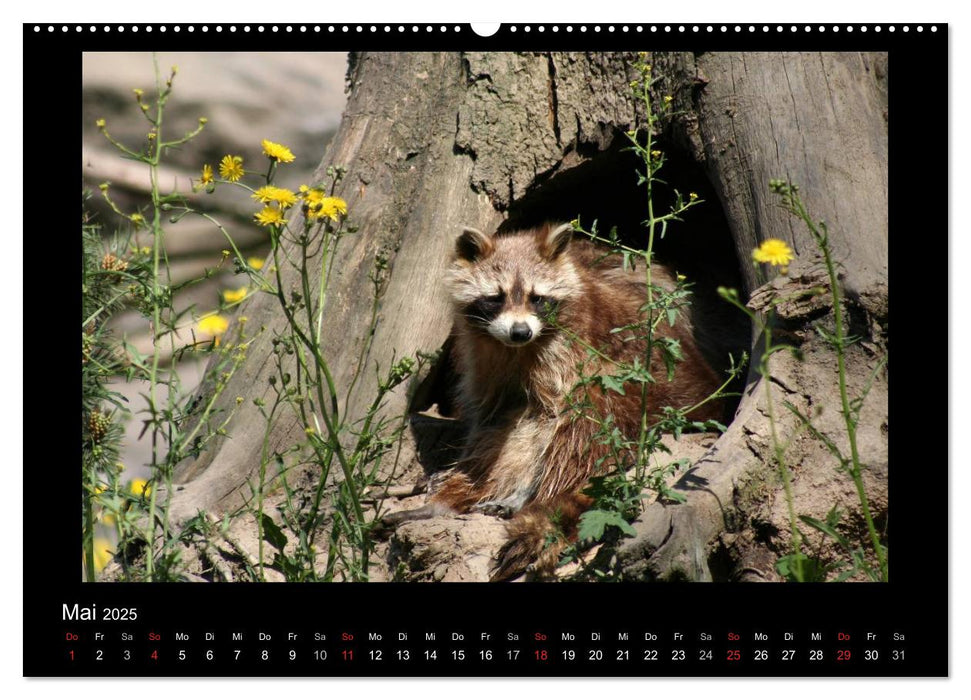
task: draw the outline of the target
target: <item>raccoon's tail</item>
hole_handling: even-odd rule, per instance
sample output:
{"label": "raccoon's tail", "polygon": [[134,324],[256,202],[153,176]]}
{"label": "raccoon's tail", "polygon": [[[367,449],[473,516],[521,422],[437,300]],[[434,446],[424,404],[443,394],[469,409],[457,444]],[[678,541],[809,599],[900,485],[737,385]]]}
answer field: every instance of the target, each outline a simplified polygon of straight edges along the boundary
{"label": "raccoon's tail", "polygon": [[578,492],[559,495],[551,502],[533,502],[517,513],[507,526],[508,541],[504,544],[497,557],[498,562],[490,577],[490,581],[505,581],[516,577],[528,570],[542,575],[551,573],[558,563],[561,552],[569,542],[575,541],[577,534],[577,525],[580,517],[592,504],[591,498]]}

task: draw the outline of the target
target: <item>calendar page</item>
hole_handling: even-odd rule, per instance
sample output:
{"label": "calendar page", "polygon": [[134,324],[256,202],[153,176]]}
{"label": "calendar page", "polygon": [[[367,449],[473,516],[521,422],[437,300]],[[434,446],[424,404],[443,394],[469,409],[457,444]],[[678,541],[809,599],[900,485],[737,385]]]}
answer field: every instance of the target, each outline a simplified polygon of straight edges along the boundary
{"label": "calendar page", "polygon": [[[24,414],[56,426],[53,397],[82,423],[44,442],[49,458],[25,464],[25,676],[510,676],[749,677],[947,676],[947,420],[945,355],[930,333],[946,327],[945,306],[919,292],[915,277],[941,279],[922,236],[943,240],[947,225],[947,24],[631,24],[24,24],[25,64],[57,57],[72,88],[52,98],[47,80],[25,81],[26,181],[59,191],[47,201],[80,201],[81,238],[42,259],[56,269],[81,334],[29,345],[26,368],[72,390],[29,392]],[[80,193],[41,174],[65,154],[82,168]],[[897,372],[889,380],[889,278],[899,310]]]}

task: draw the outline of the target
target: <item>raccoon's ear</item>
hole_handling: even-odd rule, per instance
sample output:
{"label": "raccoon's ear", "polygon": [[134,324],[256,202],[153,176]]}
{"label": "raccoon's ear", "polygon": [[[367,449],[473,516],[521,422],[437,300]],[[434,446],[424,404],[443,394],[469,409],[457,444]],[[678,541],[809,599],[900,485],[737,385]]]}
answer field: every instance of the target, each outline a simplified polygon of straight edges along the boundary
{"label": "raccoon's ear", "polygon": [[542,253],[545,258],[549,260],[554,260],[565,252],[569,245],[572,238],[573,228],[571,224],[567,223],[549,229],[542,244]]}
{"label": "raccoon's ear", "polygon": [[458,238],[456,242],[456,253],[458,258],[470,262],[474,262],[489,256],[493,252],[494,246],[491,238],[480,231],[470,227],[464,227],[462,233]]}

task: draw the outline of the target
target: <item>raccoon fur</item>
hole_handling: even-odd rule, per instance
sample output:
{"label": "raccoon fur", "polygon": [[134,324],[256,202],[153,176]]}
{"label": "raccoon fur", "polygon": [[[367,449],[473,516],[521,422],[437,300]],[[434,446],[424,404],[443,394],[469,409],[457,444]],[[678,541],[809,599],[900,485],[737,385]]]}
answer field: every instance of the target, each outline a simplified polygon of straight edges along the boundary
{"label": "raccoon fur", "polygon": [[[615,426],[631,440],[639,436],[643,400],[638,385],[628,384],[624,393],[601,389],[596,383],[578,384],[583,376],[617,374],[615,362],[629,365],[646,353],[646,343],[632,330],[614,331],[640,322],[647,295],[644,269],[625,270],[617,257],[590,242],[573,238],[571,225],[549,225],[494,237],[466,228],[456,242],[455,258],[447,280],[455,314],[453,362],[458,373],[457,408],[469,431],[461,460],[422,509],[398,515],[397,521],[453,513],[484,512],[508,516],[507,541],[501,550],[491,580],[507,580],[529,569],[541,573],[553,570],[567,541],[575,540],[579,518],[593,500],[582,492],[590,478],[614,466],[602,463],[608,449],[597,440],[598,424],[587,416],[612,416]],[[703,402],[722,382],[697,345],[689,314],[682,309],[675,326],[661,320],[654,334],[678,340],[683,358],[670,382],[658,350],[651,359],[651,374],[657,379],[647,391],[647,416],[657,418],[664,406],[687,407]],[[711,401],[691,414],[692,420],[722,419],[723,406]],[[672,290],[676,282],[666,267],[652,266],[652,284]],[[575,407],[582,398],[584,415]]]}

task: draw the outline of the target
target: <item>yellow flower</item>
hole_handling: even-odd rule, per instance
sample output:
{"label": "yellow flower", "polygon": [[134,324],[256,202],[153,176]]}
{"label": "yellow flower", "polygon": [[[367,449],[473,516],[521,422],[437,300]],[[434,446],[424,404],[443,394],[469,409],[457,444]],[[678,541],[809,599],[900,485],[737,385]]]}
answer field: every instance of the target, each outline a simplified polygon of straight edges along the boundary
{"label": "yellow flower", "polygon": [[263,153],[268,157],[279,162],[287,163],[292,162],[295,158],[291,151],[285,146],[264,139],[262,142]]}
{"label": "yellow flower", "polygon": [[139,478],[134,478],[130,483],[129,489],[132,494],[136,496],[143,496],[148,497],[151,492],[151,487],[145,479]]}
{"label": "yellow flower", "polygon": [[690,192],[689,195],[689,200],[693,201],[697,199],[698,199],[698,194],[694,192]]}
{"label": "yellow flower", "polygon": [[237,182],[244,174],[243,165],[243,159],[238,156],[233,156],[227,155],[221,161],[219,167],[219,172],[221,177],[230,182]]}
{"label": "yellow flower", "polygon": [[656,159],[661,157],[662,155],[662,151],[658,150],[652,150],[651,152],[651,156]]}
{"label": "yellow flower", "polygon": [[238,302],[244,299],[248,292],[248,287],[244,286],[235,290],[224,290],[222,293],[223,298],[226,303],[233,303]]}
{"label": "yellow flower", "polygon": [[113,555],[113,545],[108,539],[100,537],[95,537],[93,543],[94,564],[96,572],[100,572],[110,562]]}
{"label": "yellow flower", "polygon": [[326,195],[323,190],[315,188],[311,189],[305,185],[301,185],[299,189],[300,195],[305,201],[306,204],[312,208],[320,204]]}
{"label": "yellow flower", "polygon": [[280,225],[286,223],[282,210],[277,207],[271,206],[267,206],[255,215],[256,222],[263,226]]}
{"label": "yellow flower", "polygon": [[335,221],[339,221],[339,217],[347,214],[347,205],[345,201],[338,197],[326,197],[321,201],[317,217],[327,217]]}
{"label": "yellow flower", "polygon": [[227,330],[229,323],[226,318],[217,314],[213,314],[200,319],[197,325],[197,329],[202,333],[213,336],[219,336]]}
{"label": "yellow flower", "polygon": [[132,222],[136,225],[136,227],[143,225],[145,221],[144,217],[139,213],[134,213],[129,217]]}
{"label": "yellow flower", "polygon": [[673,97],[669,95],[663,96],[663,100],[665,104],[669,104],[673,101]]}
{"label": "yellow flower", "polygon": [[132,90],[137,98],[139,99],[143,96],[144,92],[142,89],[136,88]]}
{"label": "yellow flower", "polygon": [[204,164],[200,181],[201,185],[210,185],[213,181],[213,172],[212,167],[208,164]]}
{"label": "yellow flower", "polygon": [[757,248],[753,252],[753,261],[760,263],[766,263],[775,266],[787,266],[794,258],[794,253],[784,241],[777,239],[771,238],[766,240]]}
{"label": "yellow flower", "polygon": [[302,189],[302,195],[305,202],[307,215],[309,219],[331,218],[335,222],[339,220],[339,215],[347,215],[347,205],[345,201],[338,197],[332,197],[326,196],[324,190],[316,189]]}
{"label": "yellow flower", "polygon": [[257,189],[251,196],[261,202],[268,203],[275,200],[281,208],[287,208],[292,206],[296,203],[297,197],[293,192],[287,189],[268,185]]}
{"label": "yellow flower", "polygon": [[96,121],[96,125],[99,129],[103,129],[102,130],[106,128],[106,123],[105,119],[101,118]]}
{"label": "yellow flower", "polygon": [[247,265],[251,268],[255,270],[261,270],[265,262],[263,258],[253,256],[248,258],[247,259]]}

